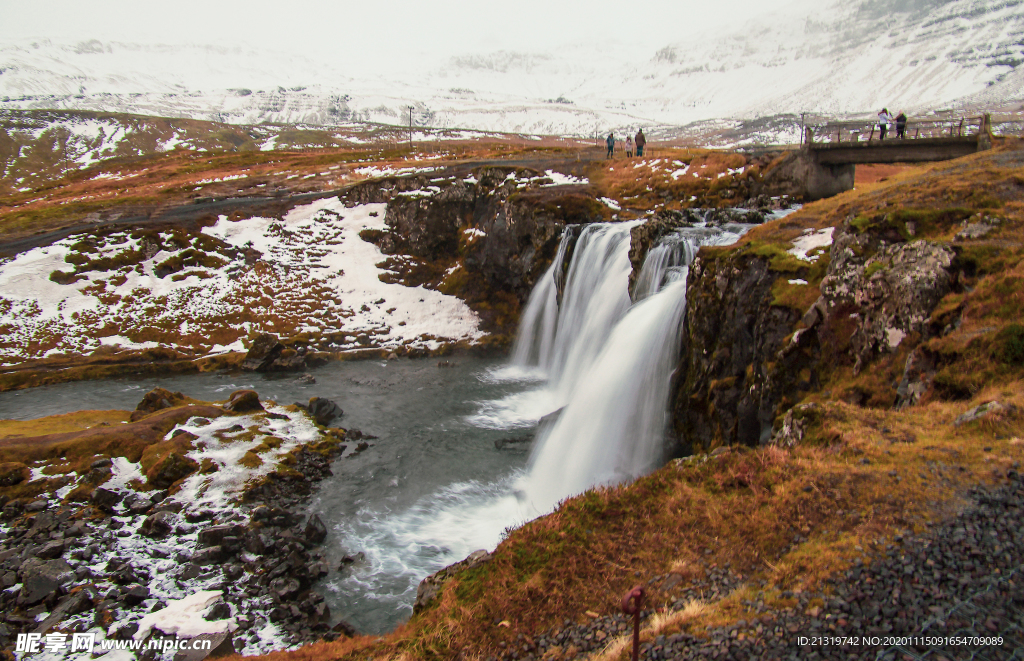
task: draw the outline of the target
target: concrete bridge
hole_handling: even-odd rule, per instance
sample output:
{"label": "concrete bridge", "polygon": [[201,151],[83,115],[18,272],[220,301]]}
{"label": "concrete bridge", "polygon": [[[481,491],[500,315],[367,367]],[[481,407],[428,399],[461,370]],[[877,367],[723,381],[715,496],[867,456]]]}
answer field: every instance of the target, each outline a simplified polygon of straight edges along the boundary
{"label": "concrete bridge", "polygon": [[885,139],[881,139],[878,122],[830,122],[805,125],[802,146],[794,160],[788,166],[794,170],[792,174],[804,180],[808,199],[828,197],[853,188],[856,163],[909,163],[955,159],[992,147],[990,115],[976,117],[950,117],[908,121],[904,137],[897,137],[894,125]]}

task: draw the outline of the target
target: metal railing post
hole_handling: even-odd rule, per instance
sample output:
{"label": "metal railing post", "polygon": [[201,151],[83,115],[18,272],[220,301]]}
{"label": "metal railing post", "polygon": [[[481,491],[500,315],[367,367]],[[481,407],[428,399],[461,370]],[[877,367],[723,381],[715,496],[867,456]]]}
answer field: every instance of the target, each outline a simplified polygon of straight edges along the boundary
{"label": "metal railing post", "polygon": [[639,623],[644,597],[644,591],[643,587],[638,585],[633,588],[623,597],[622,604],[622,609],[625,614],[634,616],[632,656],[632,661],[638,661],[639,653]]}

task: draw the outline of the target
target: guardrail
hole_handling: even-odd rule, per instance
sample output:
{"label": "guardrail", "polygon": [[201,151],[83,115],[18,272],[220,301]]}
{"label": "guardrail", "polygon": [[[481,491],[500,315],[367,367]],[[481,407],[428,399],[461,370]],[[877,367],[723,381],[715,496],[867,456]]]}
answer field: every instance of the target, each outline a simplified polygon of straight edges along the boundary
{"label": "guardrail", "polygon": [[[991,120],[988,114],[970,117],[966,116],[922,119],[908,119],[903,139],[897,136],[895,121],[888,125],[887,140],[904,140],[950,138],[969,138],[986,134],[991,131]],[[807,146],[818,144],[869,142],[881,139],[880,123],[876,120],[869,120],[834,122],[808,122],[804,124],[802,144]]]}

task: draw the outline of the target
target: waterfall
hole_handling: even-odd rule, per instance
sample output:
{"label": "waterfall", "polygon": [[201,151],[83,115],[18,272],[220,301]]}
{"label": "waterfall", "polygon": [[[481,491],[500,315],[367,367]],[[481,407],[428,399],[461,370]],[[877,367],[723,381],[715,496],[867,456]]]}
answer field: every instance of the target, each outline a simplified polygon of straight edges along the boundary
{"label": "waterfall", "polygon": [[575,237],[573,229],[577,226],[567,226],[563,232],[557,253],[552,263],[537,282],[529,297],[520,322],[512,354],[511,364],[522,367],[534,367],[545,366],[550,363],[558,312],[557,292],[562,279],[562,269],[569,246]]}
{"label": "waterfall", "polygon": [[629,307],[630,301],[624,285],[632,268],[628,256],[631,228],[638,223],[603,224],[586,225],[577,239],[566,277],[561,305],[556,300],[557,277],[561,272],[571,234],[566,231],[554,262],[535,287],[528,301],[513,354],[512,363],[520,367],[538,367],[544,372],[553,390],[560,393],[562,401],[583,369],[593,361],[615,324]]}
{"label": "waterfall", "polygon": [[[539,427],[528,462],[496,480],[472,475],[420,496],[411,507],[396,506],[395,495],[369,505],[336,526],[348,549],[365,551],[368,563],[332,585],[356,608],[351,617],[369,618],[380,631],[396,624],[396,614],[409,613],[418,582],[428,574],[462,558],[476,548],[495,548],[507,527],[549,512],[562,500],[596,485],[623,482],[655,469],[664,458],[663,439],[668,423],[672,373],[678,361],[688,267],[699,245],[733,243],[746,228],[685,228],[664,237],[651,249],[638,276],[634,304],[628,296],[630,231],[637,223],[616,223],[567,228],[551,268],[538,280],[524,311],[511,365],[477,374],[493,394],[475,403],[477,410],[451,426],[508,431]],[[433,428],[444,438],[450,419]],[[473,448],[490,454],[490,439]],[[463,456],[454,456],[444,469],[463,463]],[[366,480],[380,486],[376,473]],[[382,466],[382,476],[393,467]]]}
{"label": "waterfall", "polygon": [[648,254],[637,280],[632,306],[628,294],[630,229],[637,223],[588,225],[579,236],[570,264],[561,305],[556,302],[554,276],[565,266],[557,260],[538,284],[527,305],[513,362],[542,369],[549,381],[543,395],[549,400],[547,410],[561,409],[555,421],[539,430],[526,474],[518,481],[517,490],[527,509],[539,513],[548,511],[564,498],[598,484],[617,483],[649,472],[663,461],[671,378],[678,360],[688,268],[700,246],[733,243],[748,227],[734,225],[725,230],[700,227],[678,229],[661,240]]}

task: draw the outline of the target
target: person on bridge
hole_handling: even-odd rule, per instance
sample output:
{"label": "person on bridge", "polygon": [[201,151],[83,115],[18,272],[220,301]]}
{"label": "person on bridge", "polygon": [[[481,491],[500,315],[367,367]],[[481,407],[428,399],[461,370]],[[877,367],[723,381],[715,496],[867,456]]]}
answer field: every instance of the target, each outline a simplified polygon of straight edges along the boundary
{"label": "person on bridge", "polygon": [[627,135],[625,143],[625,147],[626,157],[628,158],[633,156],[633,144],[632,137]]}
{"label": "person on bridge", "polygon": [[609,135],[606,140],[607,152],[607,158],[611,159],[613,156],[615,141],[613,133],[609,133]]}
{"label": "person on bridge", "polygon": [[646,139],[641,128],[636,135],[634,140],[636,147],[636,153],[637,157],[642,157],[646,143]]}
{"label": "person on bridge", "polygon": [[906,133],[907,117],[902,109],[895,119],[897,136],[899,139],[903,139],[906,137]]}
{"label": "person on bridge", "polygon": [[880,140],[884,140],[885,138],[890,124],[892,124],[893,120],[886,107],[878,115],[878,119],[880,130]]}

